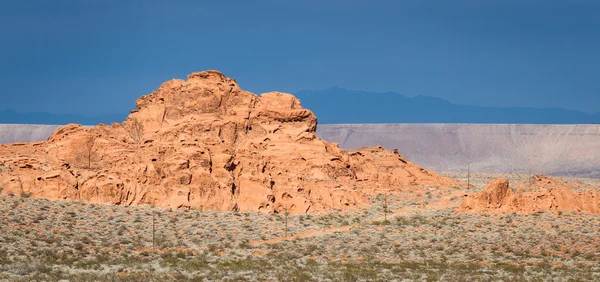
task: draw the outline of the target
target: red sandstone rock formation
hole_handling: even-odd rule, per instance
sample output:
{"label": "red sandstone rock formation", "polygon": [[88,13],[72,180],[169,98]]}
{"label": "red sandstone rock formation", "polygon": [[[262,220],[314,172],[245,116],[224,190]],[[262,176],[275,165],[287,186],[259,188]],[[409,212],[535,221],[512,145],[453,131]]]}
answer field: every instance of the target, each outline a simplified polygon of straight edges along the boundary
{"label": "red sandstone rock formation", "polygon": [[58,199],[80,199],[92,202],[125,205],[154,204],[162,207],[227,210],[280,212],[286,209],[293,213],[310,213],[361,206],[370,202],[364,192],[377,186],[386,187],[405,185],[430,186],[461,186],[458,182],[417,166],[399,155],[378,147],[346,152],[338,148],[337,144],[324,141],[315,136],[317,120],[311,111],[301,107],[299,100],[289,94],[273,92],[259,96],[240,89],[236,81],[214,70],[189,74],[187,81],[176,79],[164,83],[156,91],[137,100],[137,107],[122,124],[100,125],[90,128],[72,124],[59,128],[46,142],[0,145],[0,187],[4,187],[4,193],[32,192],[33,196]]}
{"label": "red sandstone rock formation", "polygon": [[507,180],[503,179],[496,179],[489,182],[481,192],[467,196],[463,201],[457,212],[482,213],[534,213],[544,211],[572,211],[594,213],[600,213],[600,193],[594,190],[590,190],[582,192],[575,191],[575,185],[558,178],[541,175],[537,175],[532,177],[529,184],[521,184],[518,192],[514,193],[511,189]]}

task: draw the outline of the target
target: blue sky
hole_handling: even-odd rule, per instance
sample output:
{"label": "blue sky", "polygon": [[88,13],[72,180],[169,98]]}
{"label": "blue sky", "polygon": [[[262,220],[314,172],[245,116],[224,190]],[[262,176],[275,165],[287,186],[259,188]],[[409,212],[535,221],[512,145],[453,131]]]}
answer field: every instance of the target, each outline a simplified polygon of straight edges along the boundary
{"label": "blue sky", "polygon": [[600,112],[600,30],[600,1],[511,1],[461,0],[451,1],[355,1],[351,0],[255,1],[134,1],[90,0],[52,1],[0,0],[0,109],[95,115],[127,112],[132,109],[136,98],[153,90],[169,78],[184,78],[187,73],[208,69],[217,69],[236,79],[244,89],[257,93],[275,90],[293,92],[303,89],[324,89],[334,86],[367,91],[394,91],[409,96],[424,95],[438,97],[460,104],[493,106],[561,107],[589,112]]}

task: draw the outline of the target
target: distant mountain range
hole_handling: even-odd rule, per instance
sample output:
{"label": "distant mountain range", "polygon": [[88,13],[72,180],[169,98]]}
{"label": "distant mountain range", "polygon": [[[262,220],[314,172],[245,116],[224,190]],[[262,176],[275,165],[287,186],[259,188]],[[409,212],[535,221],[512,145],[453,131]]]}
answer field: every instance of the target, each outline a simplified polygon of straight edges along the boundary
{"label": "distant mountain range", "polygon": [[439,98],[425,96],[407,97],[395,92],[378,93],[358,91],[353,91],[341,88],[332,88],[320,91],[303,90],[295,94],[300,100],[303,107],[311,109],[316,115],[320,124],[388,123],[490,123],[513,124],[596,124],[600,123],[600,112],[592,115],[583,112],[558,108],[506,107],[508,108],[471,106],[455,104]]}
{"label": "distant mountain range", "polygon": [[[320,124],[351,124],[374,123],[485,123],[508,124],[600,124],[600,113],[590,114],[579,111],[555,108],[507,107],[506,108],[473,106],[454,104],[440,98],[425,96],[408,97],[398,93],[390,92],[381,93],[358,91],[354,91],[335,87],[329,89],[316,91],[310,90],[304,90],[294,93],[300,100],[303,107],[312,110],[316,115]],[[0,123],[25,124],[62,124],[73,123],[91,125],[102,123],[107,124],[124,121],[128,113],[117,115],[88,116],[73,114],[57,115],[44,112],[20,113],[10,110],[0,111]]]}
{"label": "distant mountain range", "polygon": [[10,110],[5,110],[0,112],[0,123],[9,124],[31,124],[54,125],[60,125],[72,123],[87,125],[95,125],[101,123],[110,125],[113,122],[123,122],[128,114],[116,115],[85,116],[84,115],[72,114],[53,114],[45,112],[35,112],[21,113]]}

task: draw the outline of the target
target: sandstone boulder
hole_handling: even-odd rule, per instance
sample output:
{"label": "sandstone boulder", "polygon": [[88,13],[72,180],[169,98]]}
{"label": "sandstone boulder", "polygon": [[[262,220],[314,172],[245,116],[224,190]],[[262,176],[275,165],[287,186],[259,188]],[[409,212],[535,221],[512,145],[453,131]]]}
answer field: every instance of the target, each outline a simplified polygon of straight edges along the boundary
{"label": "sandstone boulder", "polygon": [[498,209],[502,207],[507,199],[512,195],[512,191],[509,185],[508,180],[499,178],[500,179],[495,179],[489,182],[484,189],[480,192],[464,199],[462,204],[460,208],[464,210],[485,209]]}

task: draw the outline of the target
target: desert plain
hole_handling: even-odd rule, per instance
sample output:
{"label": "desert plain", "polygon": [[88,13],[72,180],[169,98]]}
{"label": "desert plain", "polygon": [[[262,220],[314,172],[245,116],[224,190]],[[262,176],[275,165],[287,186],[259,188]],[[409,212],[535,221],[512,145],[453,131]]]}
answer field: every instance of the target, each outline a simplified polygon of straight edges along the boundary
{"label": "desert plain", "polygon": [[70,125],[58,127],[46,141],[0,144],[0,281],[386,281],[596,281],[600,279],[600,180],[592,178],[558,177],[541,174],[481,172],[485,165],[475,165],[476,172],[435,172],[404,157],[402,148],[366,147],[349,149],[317,137],[317,117],[290,94],[271,92],[259,96],[241,89],[236,81],[214,70],[189,74],[187,80],[169,80],[152,93],[137,100],[136,108],[122,124],[92,126]]}

